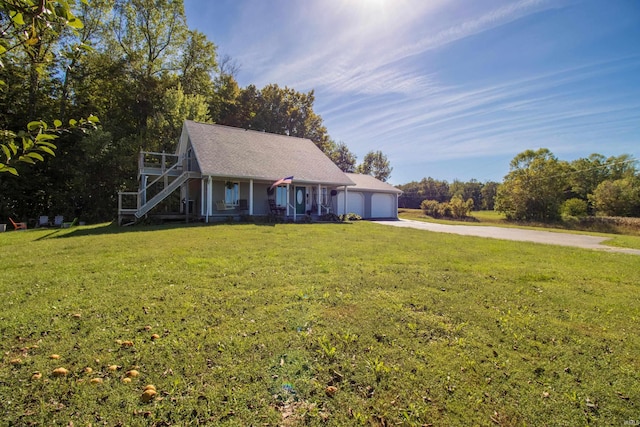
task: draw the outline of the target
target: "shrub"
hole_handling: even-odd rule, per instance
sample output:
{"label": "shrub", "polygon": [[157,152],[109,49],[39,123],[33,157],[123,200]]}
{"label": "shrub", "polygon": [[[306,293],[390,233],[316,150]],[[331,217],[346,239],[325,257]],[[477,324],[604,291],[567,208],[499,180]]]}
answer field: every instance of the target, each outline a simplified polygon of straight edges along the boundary
{"label": "shrub", "polygon": [[583,218],[587,216],[588,212],[588,203],[584,200],[576,198],[572,198],[565,201],[561,206],[561,213],[563,218],[570,217]]}
{"label": "shrub", "polygon": [[463,219],[468,217],[474,205],[473,199],[468,199],[465,203],[460,196],[454,196],[449,203],[445,202],[441,203],[435,200],[424,200],[421,204],[421,209],[425,214],[434,218],[444,218]]}
{"label": "shrub", "polygon": [[423,200],[420,206],[425,215],[427,215],[435,218],[439,217],[438,205],[440,204],[438,201],[434,200]]}
{"label": "shrub", "polygon": [[355,221],[362,220],[362,218],[360,215],[353,213],[348,213],[346,214],[340,216],[340,217],[342,221]]}

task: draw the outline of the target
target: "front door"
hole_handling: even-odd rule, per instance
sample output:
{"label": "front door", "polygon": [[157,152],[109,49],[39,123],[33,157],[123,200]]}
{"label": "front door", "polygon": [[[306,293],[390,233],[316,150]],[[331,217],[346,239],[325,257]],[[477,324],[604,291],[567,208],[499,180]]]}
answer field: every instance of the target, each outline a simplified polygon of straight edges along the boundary
{"label": "front door", "polygon": [[305,214],[306,206],[306,188],[297,186],[295,188],[295,200],[296,214],[302,215]]}

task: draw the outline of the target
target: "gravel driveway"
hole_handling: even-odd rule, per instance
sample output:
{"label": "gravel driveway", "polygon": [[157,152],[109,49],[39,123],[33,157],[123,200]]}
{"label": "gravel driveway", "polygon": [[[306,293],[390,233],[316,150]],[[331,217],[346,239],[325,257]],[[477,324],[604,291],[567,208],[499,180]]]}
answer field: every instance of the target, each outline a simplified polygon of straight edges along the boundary
{"label": "gravel driveway", "polygon": [[636,249],[619,248],[604,245],[601,243],[609,238],[602,237],[556,232],[488,226],[458,225],[449,225],[411,220],[399,219],[401,220],[385,220],[375,221],[376,223],[393,226],[419,229],[429,231],[507,240],[531,242],[576,247],[581,248],[592,249],[631,254],[640,255],[640,250]]}

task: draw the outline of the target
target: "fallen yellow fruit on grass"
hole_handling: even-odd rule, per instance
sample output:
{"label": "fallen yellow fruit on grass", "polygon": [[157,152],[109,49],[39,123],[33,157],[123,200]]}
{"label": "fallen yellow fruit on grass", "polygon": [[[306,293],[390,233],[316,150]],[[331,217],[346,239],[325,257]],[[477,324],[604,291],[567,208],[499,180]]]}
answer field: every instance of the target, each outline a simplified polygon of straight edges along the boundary
{"label": "fallen yellow fruit on grass", "polygon": [[132,379],[131,381],[131,378],[127,377],[123,377],[125,378],[122,378],[122,382],[125,383],[131,383]]}
{"label": "fallen yellow fruit on grass", "polygon": [[14,358],[16,359],[12,359],[8,362],[12,365],[17,365],[22,363],[22,360],[19,358]]}
{"label": "fallen yellow fruit on grass", "polygon": [[36,371],[36,372],[33,373],[31,377],[32,380],[37,380],[41,379],[42,375],[41,373]]}
{"label": "fallen yellow fruit on grass", "polygon": [[139,372],[136,370],[130,370],[126,372],[126,376],[130,378],[135,378],[139,376]]}
{"label": "fallen yellow fruit on grass", "polygon": [[50,354],[50,359],[52,359],[56,360],[60,359],[60,355],[56,354],[52,354],[51,356]]}
{"label": "fallen yellow fruit on grass", "polygon": [[121,344],[122,347],[132,347],[134,345],[133,341],[127,340],[126,341],[122,341]]}
{"label": "fallen yellow fruit on grass", "polygon": [[103,383],[103,379],[101,378],[92,378],[90,381],[91,384],[98,384]]}
{"label": "fallen yellow fruit on grass", "polygon": [[60,367],[53,370],[53,376],[60,377],[65,376],[69,374],[69,371],[66,369],[62,367]]}
{"label": "fallen yellow fruit on grass", "polygon": [[87,374],[91,374],[93,371],[94,370],[90,367],[86,367],[85,366],[84,371]]}
{"label": "fallen yellow fruit on grass", "polygon": [[328,386],[327,388],[326,386],[325,392],[329,397],[333,397],[336,393],[338,389],[334,386]]}
{"label": "fallen yellow fruit on grass", "polygon": [[151,388],[144,391],[141,397],[141,400],[144,402],[148,402],[152,400],[156,395],[157,393],[155,389],[151,389]]}
{"label": "fallen yellow fruit on grass", "polygon": [[160,335],[156,334],[152,334],[151,337],[152,340],[156,340],[160,338]]}
{"label": "fallen yellow fruit on grass", "polygon": [[108,365],[108,370],[112,371],[116,371],[121,368],[120,367],[119,365],[110,365],[109,367]]}

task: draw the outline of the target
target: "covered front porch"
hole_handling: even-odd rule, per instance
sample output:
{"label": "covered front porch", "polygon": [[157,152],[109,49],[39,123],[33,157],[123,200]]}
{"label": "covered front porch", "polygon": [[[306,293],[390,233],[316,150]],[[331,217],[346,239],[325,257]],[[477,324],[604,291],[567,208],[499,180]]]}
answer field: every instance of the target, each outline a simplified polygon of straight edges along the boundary
{"label": "covered front porch", "polygon": [[[348,193],[343,186],[338,186],[329,184],[296,182],[295,180],[290,184],[273,186],[273,182],[256,179],[236,179],[229,177],[206,176],[199,180],[192,180],[187,190],[190,195],[198,194],[195,204],[197,205],[199,215],[204,222],[214,222],[233,216],[247,215],[252,216],[267,216],[272,215],[281,216],[296,221],[301,217],[308,216],[316,218],[328,213],[342,214],[347,212],[337,212],[338,206],[347,206],[346,199]],[[344,203],[338,203],[338,190],[345,199]]]}

